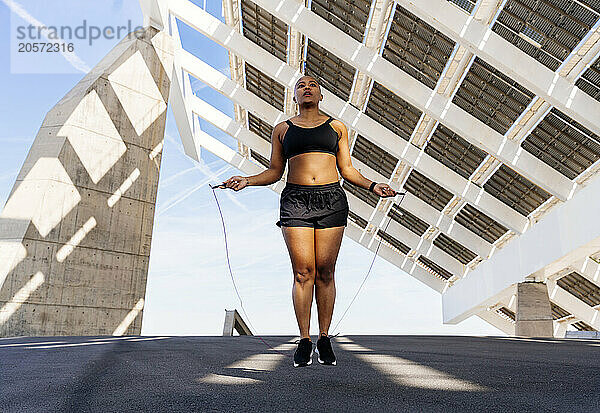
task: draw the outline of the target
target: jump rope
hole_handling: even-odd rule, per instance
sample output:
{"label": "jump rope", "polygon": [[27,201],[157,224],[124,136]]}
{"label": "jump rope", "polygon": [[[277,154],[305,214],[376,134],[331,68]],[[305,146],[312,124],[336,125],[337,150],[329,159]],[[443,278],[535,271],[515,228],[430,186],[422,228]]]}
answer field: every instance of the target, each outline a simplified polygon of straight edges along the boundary
{"label": "jump rope", "polygon": [[[228,188],[224,184],[214,185],[209,185],[212,190],[221,218],[224,235],[226,254],[227,261],[229,272],[233,285],[235,291],[240,303],[240,307],[248,323],[255,332],[257,331],[253,325],[243,305],[243,302],[234,279],[230,263],[226,230],[223,216],[218,199],[214,190],[220,188],[224,189]],[[381,239],[379,241],[367,273],[351,301],[336,324],[332,331],[336,331],[338,327],[344,318],[360,292],[370,274],[372,268],[376,259],[379,248],[381,244]],[[259,335],[255,334],[256,337],[272,350],[284,356],[291,357],[291,355],[280,352],[272,346]],[[401,205],[407,192],[397,192],[396,195],[400,195],[401,199],[398,205]],[[392,217],[390,217],[385,227],[384,232],[386,232],[388,226],[392,219]],[[338,333],[329,337],[337,337],[340,333],[338,330]]]}

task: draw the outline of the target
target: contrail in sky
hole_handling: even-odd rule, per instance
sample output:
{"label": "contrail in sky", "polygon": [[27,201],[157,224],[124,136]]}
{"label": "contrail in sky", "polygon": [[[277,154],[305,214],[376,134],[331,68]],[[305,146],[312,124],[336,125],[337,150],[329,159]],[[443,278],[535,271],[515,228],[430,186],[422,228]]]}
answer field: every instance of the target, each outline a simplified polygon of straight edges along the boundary
{"label": "contrail in sky", "polygon": [[[13,0],[2,0],[3,3],[14,13],[33,26],[40,27],[47,27],[46,25],[35,18],[30,14],[18,3]],[[60,53],[75,69],[87,74],[91,69],[82,59],[73,52],[69,52],[61,48]],[[57,42],[63,44],[67,44],[61,39],[52,39],[52,42]]]}
{"label": "contrail in sky", "polygon": [[158,217],[164,213],[171,208],[181,202],[187,198],[199,189],[206,185],[208,183],[215,179],[212,177],[217,177],[223,173],[228,171],[232,167],[228,165],[219,170],[212,176],[208,177],[208,179],[204,179],[201,183],[186,191],[182,195],[181,193],[175,196],[177,199],[162,209],[158,211]]}

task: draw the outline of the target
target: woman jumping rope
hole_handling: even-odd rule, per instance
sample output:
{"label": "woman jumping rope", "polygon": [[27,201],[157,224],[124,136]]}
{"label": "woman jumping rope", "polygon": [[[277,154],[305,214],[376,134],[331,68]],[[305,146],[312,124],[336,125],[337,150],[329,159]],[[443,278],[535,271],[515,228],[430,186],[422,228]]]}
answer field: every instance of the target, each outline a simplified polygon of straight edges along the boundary
{"label": "woman jumping rope", "polygon": [[318,311],[319,337],[316,345],[319,364],[336,365],[336,360],[328,333],[333,313],[336,292],[334,278],[335,266],[349,212],[347,197],[339,182],[338,170],[345,181],[371,191],[381,197],[394,197],[397,193],[388,184],[371,182],[352,166],[346,125],[319,111],[319,103],[323,98],[318,80],[311,76],[302,76],[297,82],[294,89],[294,102],[298,104],[299,114],[275,126],[271,138],[271,156],[269,168],[259,174],[246,177],[234,176],[223,182],[226,187],[238,191],[248,186],[264,186],[277,182],[283,176],[286,160],[289,159],[287,182],[281,194],[280,205],[280,220],[275,224],[281,228],[291,261],[293,272],[292,299],[301,337],[294,355],[294,367],[305,366],[312,364],[313,345],[310,339],[310,314],[314,292]]}

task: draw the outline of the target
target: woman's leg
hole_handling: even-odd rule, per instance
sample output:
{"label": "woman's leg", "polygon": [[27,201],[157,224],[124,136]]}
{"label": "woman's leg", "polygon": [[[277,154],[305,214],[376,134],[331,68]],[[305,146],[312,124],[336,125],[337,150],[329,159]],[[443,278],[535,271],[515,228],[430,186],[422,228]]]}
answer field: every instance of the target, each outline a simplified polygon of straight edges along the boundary
{"label": "woman's leg", "polygon": [[342,240],[345,226],[320,229],[315,229],[315,262],[316,268],[315,293],[318,312],[319,328],[319,335],[328,333],[332,317],[336,292],[335,287],[334,274],[335,266]]}
{"label": "woman's leg", "polygon": [[310,338],[310,314],[312,303],[315,278],[315,261],[314,228],[310,227],[281,227],[291,260],[294,278],[293,284],[292,295],[294,307],[301,337],[306,338]]}

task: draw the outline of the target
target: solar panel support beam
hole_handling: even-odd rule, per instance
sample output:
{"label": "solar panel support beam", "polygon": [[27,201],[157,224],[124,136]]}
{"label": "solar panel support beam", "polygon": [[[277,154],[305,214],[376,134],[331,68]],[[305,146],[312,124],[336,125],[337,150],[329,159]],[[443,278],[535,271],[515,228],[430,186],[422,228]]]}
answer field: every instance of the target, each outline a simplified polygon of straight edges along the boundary
{"label": "solar panel support beam", "polygon": [[491,310],[486,309],[481,312],[477,314],[478,317],[497,328],[509,336],[513,336],[515,333],[515,324],[506,319],[499,316],[496,312]]}
{"label": "solar panel support beam", "polygon": [[[498,294],[512,285],[529,279],[543,281],[570,265],[574,265],[587,257],[600,251],[600,220],[595,219],[600,205],[600,180],[595,180],[576,194],[572,200],[553,209],[545,218],[524,234],[514,240],[489,259],[483,262],[465,278],[455,283],[442,297],[444,323],[455,324],[480,311]],[[600,317],[596,317],[596,325],[600,325]],[[556,302],[569,311],[561,301]],[[554,299],[552,291],[550,297]]]}
{"label": "solar panel support beam", "polygon": [[551,300],[580,320],[586,323],[597,330],[600,330],[600,317],[599,310],[593,308],[588,305],[557,285],[556,281],[551,279],[547,281],[548,290]]}
{"label": "solar panel support beam", "polygon": [[160,31],[161,30],[168,26],[168,8],[165,0],[139,0],[142,11],[144,18],[144,27],[150,26]]}

